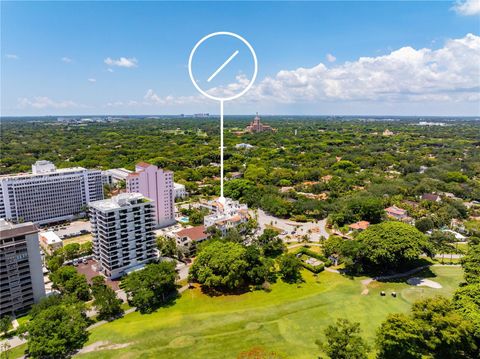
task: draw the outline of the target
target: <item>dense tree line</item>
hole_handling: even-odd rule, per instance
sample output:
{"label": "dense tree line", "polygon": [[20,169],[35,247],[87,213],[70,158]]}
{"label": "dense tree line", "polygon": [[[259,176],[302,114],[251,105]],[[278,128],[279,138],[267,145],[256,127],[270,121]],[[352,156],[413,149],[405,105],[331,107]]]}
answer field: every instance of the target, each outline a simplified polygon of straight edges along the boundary
{"label": "dense tree line", "polygon": [[[414,199],[423,193],[450,192],[463,199],[480,199],[480,155],[479,124],[473,121],[448,122],[448,126],[418,126],[413,118],[394,122],[350,120],[300,117],[293,120],[279,117],[264,119],[279,130],[275,133],[247,134],[240,137],[234,135],[233,130],[246,125],[251,118],[238,116],[226,118],[225,145],[225,168],[228,179],[231,172],[242,172],[244,179],[228,181],[227,190],[229,195],[256,207],[260,207],[277,216],[322,219],[332,212],[332,221],[340,226],[359,219],[379,221],[376,203],[388,204],[403,199]],[[218,119],[139,119],[83,125],[61,123],[48,119],[2,120],[0,174],[27,171],[35,160],[42,159],[51,160],[60,167],[77,165],[89,168],[133,168],[137,161],[148,161],[165,168],[175,171],[175,180],[184,183],[191,194],[219,195]],[[462,218],[462,213],[448,208],[441,211],[426,207],[426,214],[439,214],[432,217],[438,227],[449,218]],[[363,194],[373,208],[361,208],[354,203],[357,194]],[[252,149],[245,150],[234,148],[241,141],[254,145]],[[325,194],[325,199],[308,198],[300,193]],[[394,136],[382,136],[386,128],[394,132]],[[281,187],[293,186],[295,191],[280,191]],[[353,201],[344,200],[351,196]]]}

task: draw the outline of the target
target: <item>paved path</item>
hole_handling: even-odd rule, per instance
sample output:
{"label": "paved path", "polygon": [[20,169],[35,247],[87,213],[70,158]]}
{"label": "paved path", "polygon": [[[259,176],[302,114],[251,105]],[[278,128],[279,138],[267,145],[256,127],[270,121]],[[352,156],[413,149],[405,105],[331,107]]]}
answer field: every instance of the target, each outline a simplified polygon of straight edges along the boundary
{"label": "paved path", "polygon": [[[14,336],[14,337],[7,339],[6,340],[10,346],[10,348],[13,348],[21,345],[27,342],[26,339],[23,339],[18,336]],[[105,324],[109,322],[107,321],[103,320],[90,325],[86,330],[90,330]],[[135,312],[136,308],[134,308],[136,307],[130,308],[124,312],[124,316],[132,313]],[[178,291],[178,293],[183,293],[184,291],[188,289],[188,285],[186,285],[181,287]],[[90,311],[86,313],[92,316],[97,313],[93,310]],[[3,341],[0,343],[0,344],[4,342]]]}
{"label": "paved path", "polygon": [[[107,323],[109,322],[104,320],[93,324],[86,329],[89,330],[90,330],[97,327]],[[136,307],[131,307],[133,308],[130,308],[124,312],[124,316],[134,312],[136,311]],[[178,291],[178,293],[181,293],[188,289],[188,285],[184,285],[186,286],[182,286]]]}
{"label": "paved path", "polygon": [[382,276],[378,276],[371,279],[378,281],[394,279],[400,278],[412,275],[425,269],[429,267],[431,265],[425,265],[413,269],[406,272],[398,273],[390,275]]}
{"label": "paved path", "polygon": [[459,259],[464,257],[464,254],[437,254],[436,253],[435,258],[446,259]]}
{"label": "paved path", "polygon": [[338,270],[333,269],[329,267],[325,267],[324,270],[330,272],[339,274],[342,273]]}
{"label": "paved path", "polygon": [[6,341],[8,342],[10,350],[12,348],[14,348],[23,344],[26,343],[26,339],[23,339],[18,336],[14,336],[14,337],[3,340],[0,344],[1,346]]}
{"label": "paved path", "polygon": [[321,247],[322,245],[323,244],[312,242],[306,242],[302,243],[298,243],[291,245],[290,245],[286,248],[291,249],[299,247],[302,247],[306,245],[311,246],[317,246]]}

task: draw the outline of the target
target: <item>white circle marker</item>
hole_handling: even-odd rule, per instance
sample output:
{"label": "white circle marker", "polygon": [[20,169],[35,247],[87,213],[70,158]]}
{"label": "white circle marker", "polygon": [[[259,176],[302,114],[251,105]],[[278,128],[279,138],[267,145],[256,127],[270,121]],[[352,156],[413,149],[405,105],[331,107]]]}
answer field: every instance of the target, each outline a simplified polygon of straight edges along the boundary
{"label": "white circle marker", "polygon": [[[220,102],[220,158],[221,190],[220,201],[225,204],[224,191],[224,139],[223,135],[224,119],[224,102],[233,100],[238,98],[245,94],[252,86],[256,78],[258,71],[258,64],[256,54],[250,43],[241,36],[235,33],[221,31],[223,32],[216,32],[206,35],[195,44],[190,54],[188,62],[188,68],[190,79],[197,90],[206,97]],[[240,40],[249,50],[253,58],[254,68],[253,74],[248,84],[243,90],[236,94],[226,97],[213,96],[199,86],[193,75],[192,62],[194,56],[198,48],[207,40],[217,36],[229,36]],[[212,80],[239,54],[239,50],[235,50],[229,58],[225,59],[222,64],[213,72],[207,80],[208,84]]]}

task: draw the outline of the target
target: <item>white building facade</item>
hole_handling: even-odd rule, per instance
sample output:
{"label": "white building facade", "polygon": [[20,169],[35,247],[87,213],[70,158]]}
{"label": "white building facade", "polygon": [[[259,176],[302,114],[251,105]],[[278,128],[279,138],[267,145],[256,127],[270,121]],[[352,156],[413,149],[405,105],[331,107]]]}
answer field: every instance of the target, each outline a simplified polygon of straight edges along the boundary
{"label": "white building facade", "polygon": [[111,279],[116,279],[131,271],[143,266],[156,258],[154,229],[155,225],[154,208],[153,202],[139,193],[123,193],[108,199],[90,203],[90,217],[93,239],[93,251],[97,264],[97,270]]}
{"label": "white building facade", "polygon": [[154,202],[156,227],[165,227],[176,223],[175,218],[175,210],[174,206],[175,194],[173,178],[174,176],[173,172],[164,170],[148,163],[142,162],[136,165],[136,171],[128,176],[126,182],[126,188],[128,193],[140,193],[146,197],[150,198]]}
{"label": "white building facade", "polygon": [[174,183],[174,187],[175,199],[182,199],[188,196],[185,185],[178,183]]}
{"label": "white building facade", "polygon": [[37,227],[31,222],[19,224],[13,224],[0,218],[0,317],[26,311],[35,303],[45,296],[45,290]]}
{"label": "white building facade", "polygon": [[111,169],[104,171],[102,171],[102,180],[104,184],[112,185],[116,185],[120,182],[122,181],[126,181],[128,175],[132,173],[133,172],[124,168],[117,168],[115,169]]}
{"label": "white building facade", "polygon": [[49,161],[37,161],[32,167],[32,173],[0,176],[0,217],[17,222],[31,221],[37,224],[45,224],[65,220],[70,220],[85,212],[88,202],[103,199],[103,191],[101,171],[97,170],[88,170],[81,167],[58,169]]}
{"label": "white building facade", "polygon": [[207,228],[215,225],[222,233],[224,236],[230,228],[235,228],[241,224],[247,222],[249,218],[248,211],[248,207],[246,204],[242,204],[229,198],[225,198],[225,202],[218,199],[201,203],[200,206],[207,209],[212,213],[204,217],[204,226]]}

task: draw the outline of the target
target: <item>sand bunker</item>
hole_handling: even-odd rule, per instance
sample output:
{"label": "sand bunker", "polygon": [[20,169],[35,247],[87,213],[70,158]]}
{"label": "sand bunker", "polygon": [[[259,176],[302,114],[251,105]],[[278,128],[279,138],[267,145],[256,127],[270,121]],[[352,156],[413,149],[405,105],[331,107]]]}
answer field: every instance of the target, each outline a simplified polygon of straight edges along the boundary
{"label": "sand bunker", "polygon": [[108,341],[98,341],[94,343],[81,349],[78,353],[81,354],[87,353],[94,352],[98,350],[112,350],[125,348],[131,345],[133,343],[124,343],[114,344]]}
{"label": "sand bunker", "polygon": [[254,322],[250,322],[245,325],[245,329],[250,330],[256,330],[260,328],[261,328],[262,325],[260,323]]}
{"label": "sand bunker", "polygon": [[191,346],[195,344],[195,338],[192,336],[182,336],[175,338],[170,342],[168,346],[172,348],[182,348]]}
{"label": "sand bunker", "polygon": [[424,286],[436,289],[438,289],[442,288],[442,285],[439,283],[428,279],[416,277],[412,277],[407,280],[407,283],[411,285],[418,286]]}

